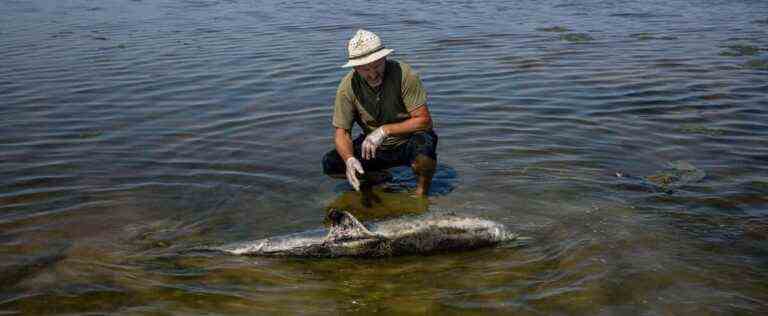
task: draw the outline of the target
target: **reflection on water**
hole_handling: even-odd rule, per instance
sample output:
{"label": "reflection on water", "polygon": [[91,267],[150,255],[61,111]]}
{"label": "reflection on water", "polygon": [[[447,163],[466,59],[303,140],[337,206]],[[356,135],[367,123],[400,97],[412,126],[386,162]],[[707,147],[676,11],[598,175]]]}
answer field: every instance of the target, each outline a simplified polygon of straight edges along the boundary
{"label": "reflection on water", "polygon": [[[768,310],[768,188],[767,47],[765,1],[547,1],[327,3],[233,0],[73,1],[10,1],[0,4],[0,192],[0,314],[102,313],[241,314],[765,314]],[[378,32],[396,55],[420,72],[440,139],[438,172],[427,200],[410,197],[415,181],[408,167],[392,170],[392,180],[374,189],[381,202],[366,207],[346,183],[322,175],[319,159],[332,145],[331,106],[344,61],[346,40],[361,26]],[[248,258],[188,252],[196,247],[263,238],[320,227],[326,209],[345,208],[367,220],[431,211],[452,211],[498,220],[530,240],[523,247],[499,247],[466,252],[377,259],[311,260]]]}

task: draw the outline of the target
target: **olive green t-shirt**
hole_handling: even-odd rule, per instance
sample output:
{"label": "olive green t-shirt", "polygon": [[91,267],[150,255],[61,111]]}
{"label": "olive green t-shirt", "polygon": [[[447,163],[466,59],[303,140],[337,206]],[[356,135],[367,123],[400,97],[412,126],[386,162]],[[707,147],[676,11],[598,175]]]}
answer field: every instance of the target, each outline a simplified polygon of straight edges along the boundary
{"label": "olive green t-shirt", "polygon": [[[360,75],[351,70],[341,81],[338,88],[334,106],[333,126],[349,130],[351,130],[354,121],[360,126],[366,135],[381,125],[400,122],[410,118],[410,112],[426,104],[426,92],[417,73],[407,63],[391,60],[387,60],[382,84],[376,89],[371,88]],[[404,143],[407,137],[390,135],[384,141],[381,147],[388,148]]]}

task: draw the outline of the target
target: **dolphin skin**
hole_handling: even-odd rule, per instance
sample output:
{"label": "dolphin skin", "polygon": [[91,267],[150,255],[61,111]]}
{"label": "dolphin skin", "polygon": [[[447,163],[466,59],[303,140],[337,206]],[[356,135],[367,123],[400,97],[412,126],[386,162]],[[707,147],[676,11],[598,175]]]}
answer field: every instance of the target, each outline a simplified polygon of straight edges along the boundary
{"label": "dolphin skin", "polygon": [[238,255],[304,257],[378,257],[455,250],[466,250],[489,246],[516,239],[517,235],[508,231],[503,224],[479,218],[461,216],[450,213],[435,213],[402,217],[390,220],[375,222],[364,225],[347,211],[331,210],[328,214],[328,219],[331,223],[329,229],[321,229],[257,240],[237,243],[215,248],[215,250]]}

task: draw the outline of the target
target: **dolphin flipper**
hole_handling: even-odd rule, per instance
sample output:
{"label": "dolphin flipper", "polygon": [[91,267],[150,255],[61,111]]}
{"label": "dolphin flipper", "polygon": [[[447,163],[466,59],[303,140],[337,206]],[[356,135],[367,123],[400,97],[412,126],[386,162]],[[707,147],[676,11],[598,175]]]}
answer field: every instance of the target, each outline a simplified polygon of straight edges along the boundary
{"label": "dolphin flipper", "polygon": [[384,238],[383,236],[373,233],[368,229],[351,214],[345,211],[340,211],[332,208],[326,216],[331,224],[326,239],[333,242],[369,238]]}

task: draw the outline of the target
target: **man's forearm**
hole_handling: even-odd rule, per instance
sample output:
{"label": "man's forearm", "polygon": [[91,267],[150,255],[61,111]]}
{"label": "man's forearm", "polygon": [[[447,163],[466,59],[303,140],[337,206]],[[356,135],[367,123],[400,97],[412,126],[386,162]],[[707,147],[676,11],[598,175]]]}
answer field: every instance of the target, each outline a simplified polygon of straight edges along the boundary
{"label": "man's forearm", "polygon": [[390,124],[385,125],[385,130],[387,133],[387,135],[394,135],[409,134],[414,132],[427,130],[432,127],[431,120],[415,117],[402,122]]}
{"label": "man's forearm", "polygon": [[395,135],[408,134],[419,131],[429,130],[432,126],[431,116],[425,104],[417,109],[411,112],[411,118],[398,123],[388,124],[383,127],[388,135]]}
{"label": "man's forearm", "polygon": [[343,160],[344,161],[353,156],[353,146],[350,131],[338,128],[335,130],[334,141],[336,150]]}

